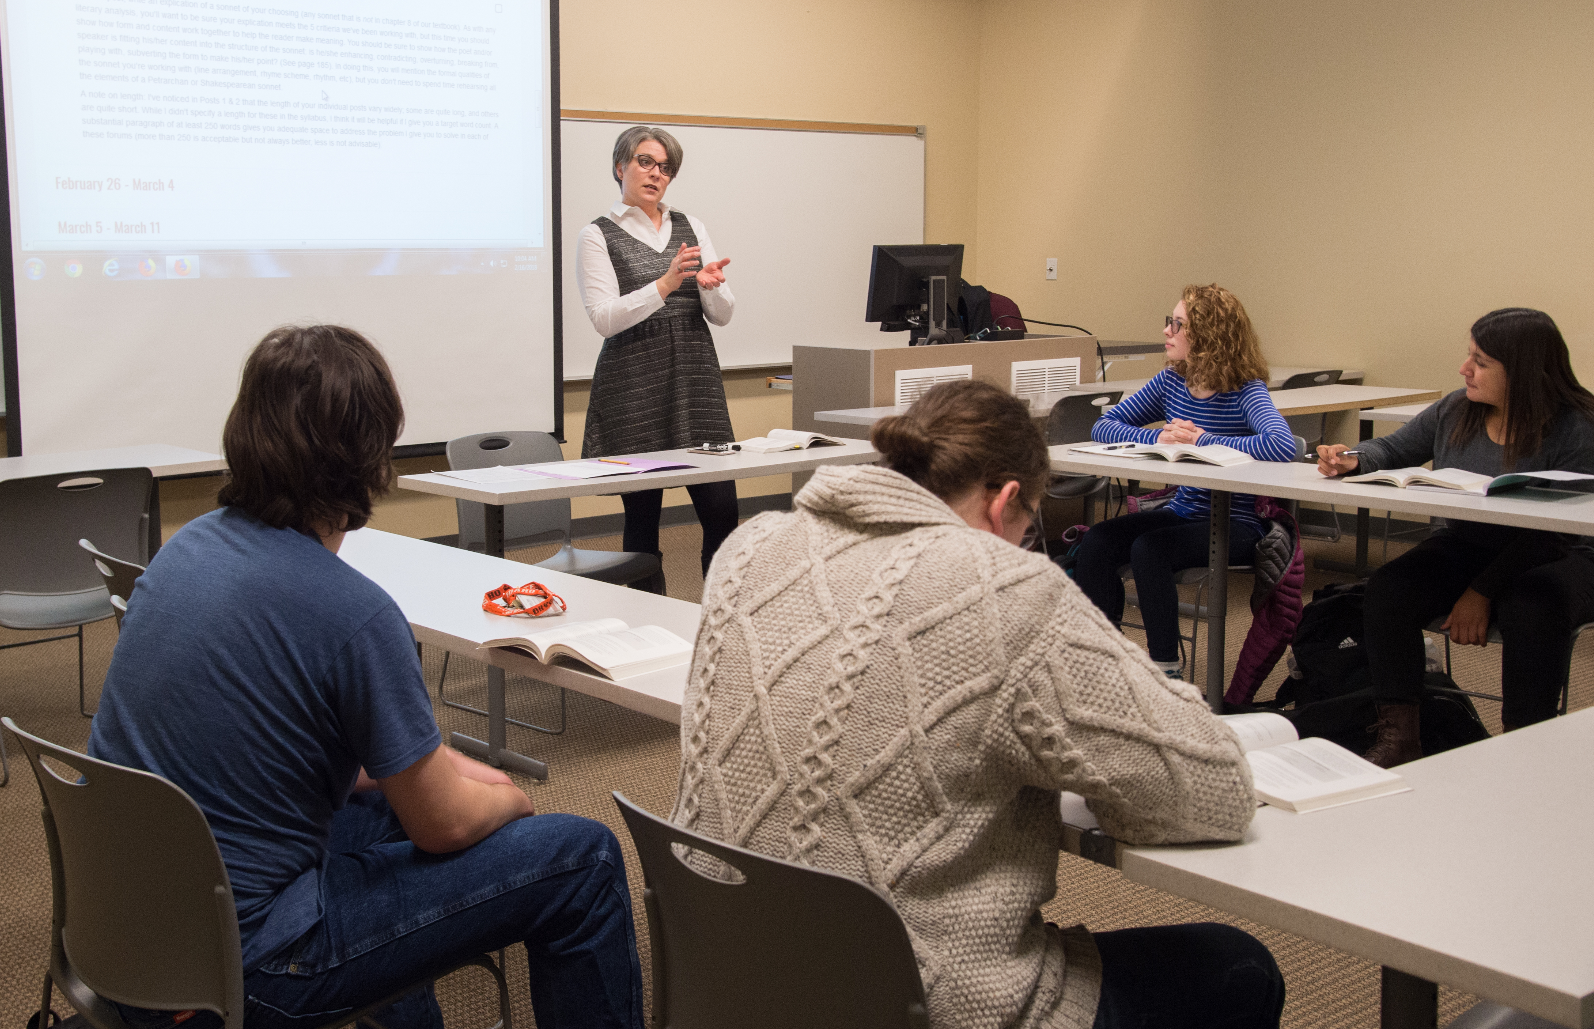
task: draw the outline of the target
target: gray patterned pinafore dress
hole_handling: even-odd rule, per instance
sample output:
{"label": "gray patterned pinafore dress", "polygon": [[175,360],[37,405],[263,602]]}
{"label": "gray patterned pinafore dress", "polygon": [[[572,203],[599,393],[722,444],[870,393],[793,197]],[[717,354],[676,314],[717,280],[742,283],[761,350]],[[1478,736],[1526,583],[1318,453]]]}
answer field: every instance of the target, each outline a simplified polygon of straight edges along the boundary
{"label": "gray patterned pinafore dress", "polygon": [[[594,371],[581,457],[585,458],[691,447],[706,442],[734,441],[718,360],[695,278],[688,277],[665,301],[665,305],[641,323],[605,339]],[[699,245],[684,213],[671,210],[672,234],[663,253],[658,253],[604,216],[594,220],[604,236],[622,297],[661,278],[681,246]]]}

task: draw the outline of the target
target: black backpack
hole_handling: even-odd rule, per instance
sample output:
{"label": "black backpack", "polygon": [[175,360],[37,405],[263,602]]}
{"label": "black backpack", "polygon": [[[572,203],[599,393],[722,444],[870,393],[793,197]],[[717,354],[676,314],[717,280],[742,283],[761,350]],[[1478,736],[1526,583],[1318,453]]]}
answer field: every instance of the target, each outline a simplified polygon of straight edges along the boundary
{"label": "black backpack", "polygon": [[956,302],[958,319],[965,334],[971,337],[984,330],[997,327],[991,311],[990,292],[985,288],[960,279],[960,293]]}
{"label": "black backpack", "polygon": [[[1366,581],[1349,584],[1334,584],[1315,591],[1312,602],[1305,607],[1291,644],[1298,676],[1286,679],[1268,708],[1277,710],[1293,703],[1292,709],[1278,711],[1294,723],[1299,737],[1323,737],[1361,754],[1373,741],[1370,730],[1377,717],[1364,645],[1362,612]],[[1425,677],[1420,716],[1422,751],[1426,756],[1486,738],[1488,734],[1468,696],[1447,691],[1456,689],[1455,683],[1443,672],[1428,672]]]}

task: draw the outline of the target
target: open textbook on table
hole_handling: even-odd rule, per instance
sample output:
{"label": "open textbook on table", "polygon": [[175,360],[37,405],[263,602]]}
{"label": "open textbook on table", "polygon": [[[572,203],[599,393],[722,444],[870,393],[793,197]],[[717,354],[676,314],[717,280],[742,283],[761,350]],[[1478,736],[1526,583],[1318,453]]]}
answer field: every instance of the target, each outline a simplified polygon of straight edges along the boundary
{"label": "open textbook on table", "polygon": [[767,436],[756,437],[743,441],[739,444],[742,450],[754,453],[772,453],[790,450],[805,449],[815,446],[844,445],[841,440],[819,433],[777,428],[770,430]]}
{"label": "open textbook on table", "polygon": [[[1301,813],[1409,791],[1411,787],[1394,771],[1382,769],[1341,746],[1323,738],[1299,739],[1293,724],[1283,716],[1269,711],[1219,716],[1235,734],[1252,769],[1254,791],[1259,802]],[[1064,821],[1085,828],[1099,827],[1080,796],[1066,793],[1061,797]]]}
{"label": "open textbook on table", "polygon": [[559,659],[569,659],[590,667],[613,681],[663,668],[687,664],[692,656],[692,644],[662,627],[649,625],[632,628],[620,619],[609,619],[569,622],[531,632],[489,640],[479,645],[478,649],[509,647],[527,651],[544,664]]}
{"label": "open textbook on table", "polygon": [[1594,482],[1594,475],[1574,472],[1553,470],[1506,474],[1493,477],[1456,468],[1426,469],[1419,466],[1384,470],[1345,477],[1344,482],[1386,484],[1404,488],[1440,490],[1480,496],[1484,496],[1532,485],[1581,481]]}
{"label": "open textbook on table", "polygon": [[1230,466],[1253,461],[1252,457],[1237,449],[1221,444],[1209,444],[1205,445],[1181,444],[1100,443],[1070,446],[1072,451],[1102,456],[1144,458],[1161,458],[1171,461],[1192,461],[1221,466]]}

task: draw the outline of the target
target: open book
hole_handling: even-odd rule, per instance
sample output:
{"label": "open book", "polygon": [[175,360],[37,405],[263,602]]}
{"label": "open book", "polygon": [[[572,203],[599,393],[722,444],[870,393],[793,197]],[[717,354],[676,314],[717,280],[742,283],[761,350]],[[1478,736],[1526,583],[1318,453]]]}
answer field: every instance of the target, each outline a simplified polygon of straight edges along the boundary
{"label": "open book", "polygon": [[1341,746],[1323,738],[1299,739],[1293,724],[1286,717],[1268,711],[1222,716],[1222,721],[1235,732],[1251,766],[1255,792],[1261,801],[1296,812],[1305,812],[1407,791],[1411,788],[1396,772],[1382,769]]}
{"label": "open book", "polygon": [[1194,445],[1182,444],[1104,443],[1071,446],[1071,450],[1083,453],[1119,457],[1157,457],[1172,461],[1187,460],[1222,466],[1230,466],[1253,461],[1252,457],[1237,449],[1221,444]]}
{"label": "open book", "polygon": [[742,450],[754,453],[771,453],[789,450],[806,449],[815,445],[843,445],[842,441],[820,433],[777,428],[770,430],[767,436],[753,438],[740,443]]}
{"label": "open book", "polygon": [[1438,489],[1472,495],[1484,496],[1535,484],[1588,480],[1594,480],[1594,475],[1566,471],[1548,470],[1535,472],[1511,473],[1493,477],[1456,468],[1428,469],[1417,467],[1380,470],[1380,471],[1345,477],[1344,482],[1389,484],[1403,488]]}
{"label": "open book", "polygon": [[[1260,802],[1301,813],[1409,791],[1411,787],[1395,772],[1382,769],[1337,744],[1322,738],[1299,739],[1293,724],[1283,716],[1269,711],[1219,716],[1236,735],[1252,769],[1254,792]],[[1080,796],[1065,792],[1060,800],[1064,823],[1082,828],[1100,827]]]}
{"label": "open book", "polygon": [[631,628],[622,620],[610,618],[569,623],[529,633],[489,640],[479,645],[478,649],[509,647],[524,649],[546,664],[561,657],[580,662],[613,681],[660,669],[689,663],[693,645],[662,627],[648,625]]}

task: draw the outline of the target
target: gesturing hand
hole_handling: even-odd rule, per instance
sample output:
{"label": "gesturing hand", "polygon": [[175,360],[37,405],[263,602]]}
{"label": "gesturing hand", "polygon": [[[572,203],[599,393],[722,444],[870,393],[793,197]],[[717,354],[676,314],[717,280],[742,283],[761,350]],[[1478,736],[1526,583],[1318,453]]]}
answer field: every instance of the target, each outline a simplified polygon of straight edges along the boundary
{"label": "gesturing hand", "polygon": [[1491,604],[1490,600],[1469,587],[1456,602],[1442,626],[1449,634],[1454,644],[1486,646]]}
{"label": "gesturing hand", "polygon": [[700,261],[700,247],[683,245],[671,261],[666,273],[657,280],[656,285],[662,297],[667,297],[680,287],[685,278],[698,272]]}
{"label": "gesturing hand", "polygon": [[1318,459],[1318,471],[1325,476],[1333,476],[1349,474],[1359,467],[1359,458],[1355,456],[1345,457],[1342,453],[1349,449],[1345,444],[1335,444],[1331,445],[1321,445],[1316,448]]}
{"label": "gesturing hand", "polygon": [[722,269],[730,263],[730,259],[722,259],[705,265],[696,275],[696,281],[700,289],[712,291],[727,281]]}

